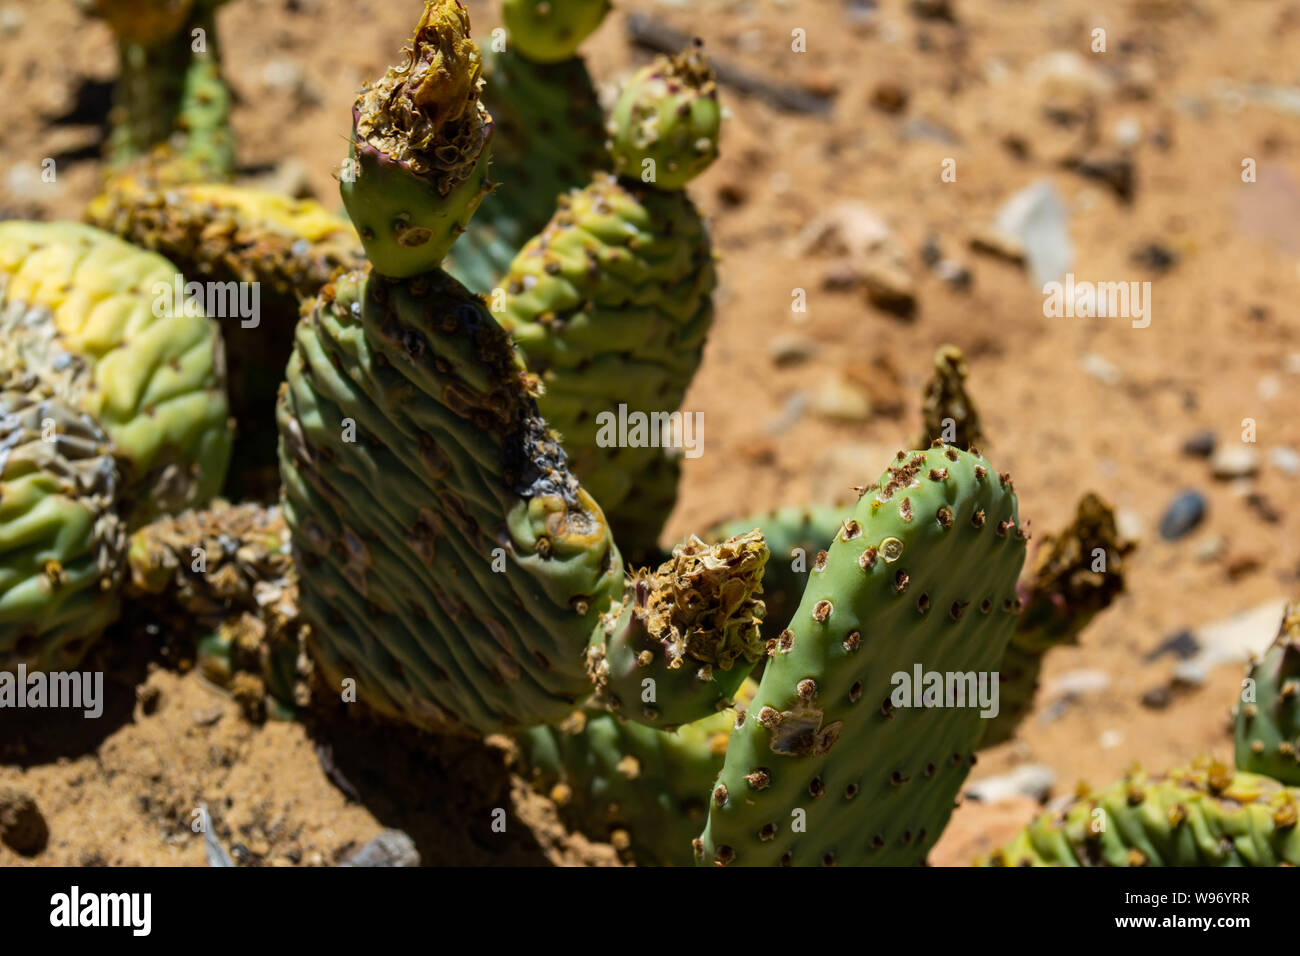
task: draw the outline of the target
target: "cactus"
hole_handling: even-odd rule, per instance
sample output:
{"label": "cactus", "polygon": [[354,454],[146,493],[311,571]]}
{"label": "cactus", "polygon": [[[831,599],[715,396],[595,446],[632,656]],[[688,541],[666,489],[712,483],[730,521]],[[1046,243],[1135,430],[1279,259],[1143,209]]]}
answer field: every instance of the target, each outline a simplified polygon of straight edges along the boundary
{"label": "cactus", "polygon": [[231,690],[250,716],[260,719],[268,708],[285,715],[305,699],[298,665],[300,626],[296,582],[288,545],[289,533],[279,509],[250,504],[232,505],[218,500],[209,509],[163,518],[133,534],[125,557],[129,575],[124,594],[132,610],[169,627],[175,635],[191,633],[196,626],[203,635],[196,648],[199,667],[210,680]]}
{"label": "cactus", "polygon": [[1241,770],[1270,776],[1288,785],[1300,786],[1300,631],[1300,601],[1287,605],[1277,637],[1259,660],[1253,663],[1249,675],[1253,685],[1237,704],[1235,719],[1235,746],[1236,764]]}
{"label": "cactus", "polygon": [[[557,726],[534,727],[518,735],[519,772],[534,788],[552,797],[565,824],[595,838],[612,842],[625,861],[648,865],[689,866],[693,860],[692,841],[706,820],[708,796],[720,770],[735,711],[726,710],[685,725],[670,734],[622,720],[606,711],[577,710]],[[745,705],[758,685],[750,679],[736,692],[737,705]]]}
{"label": "cactus", "polygon": [[697,860],[722,864],[903,864],[921,862],[945,825],[983,729],[978,707],[900,708],[898,673],[908,677],[920,669],[981,675],[995,671],[1014,626],[1017,603],[1013,588],[1026,552],[1010,478],[997,475],[981,457],[946,446],[900,456],[877,484],[869,486],[823,558],[819,557],[789,628],[769,640],[769,658],[748,716],[733,731],[703,837],[696,844]]}
{"label": "cactus", "polygon": [[924,447],[934,440],[940,440],[963,448],[986,447],[987,441],[982,429],[980,416],[966,389],[965,382],[968,372],[964,356],[960,349],[951,345],[943,345],[937,351],[934,358],[934,373],[926,388],[923,405],[923,428],[920,447]]}
{"label": "cactus", "polygon": [[978,861],[977,865],[1010,866],[1245,866],[1300,865],[1300,833],[1296,828],[1300,791],[1268,777],[1233,769],[1206,758],[1166,775],[1151,775],[1137,769],[1100,793],[1084,792],[1060,814],[1043,814],[1005,847]]}
{"label": "cactus", "polygon": [[335,272],[363,264],[365,258],[352,225],[310,200],[295,200],[259,189],[222,184],[195,184],[158,188],[149,183],[147,171],[142,175],[121,175],[87,208],[86,220],[138,246],[164,254],[189,277],[219,284],[228,305],[253,305],[251,316],[232,306],[218,315],[227,349],[230,405],[238,426],[234,458],[241,463],[227,491],[235,497],[271,498],[279,494],[273,405],[290,351],[301,302],[315,295]]}
{"label": "cactus", "polygon": [[59,398],[95,421],[110,439],[124,469],[119,510],[133,529],[155,516],[206,503],[222,485],[230,453],[230,434],[224,385],[224,352],[219,330],[189,301],[168,309],[165,299],[183,279],[172,264],[158,255],[141,251],[92,227],[68,223],[43,224],[15,221],[0,223],[0,368],[11,383],[48,384]]}
{"label": "cactus", "polygon": [[378,83],[364,87],[354,106],[350,166],[355,174],[343,177],[341,192],[346,208],[361,237],[368,258],[379,272],[393,278],[405,278],[436,270],[489,189],[487,149],[493,121],[479,99],[482,66],[479,51],[468,35],[468,16],[460,4],[427,5],[402,68],[390,69]]}
{"label": "cactus", "polygon": [[[713,315],[712,293],[716,280],[707,231],[699,214],[680,187],[715,157],[719,118],[716,85],[698,50],[675,57],[661,57],[631,80],[613,115],[615,167],[648,174],[649,182],[598,173],[590,185],[563,198],[550,224],[521,250],[503,281],[507,304],[501,320],[546,388],[539,403],[543,415],[562,434],[576,473],[599,500],[622,547],[635,556],[652,552],[675,499],[680,470],[679,449],[670,448],[672,431],[688,425],[677,412],[698,365]],[[644,415],[641,440],[632,430]],[[625,421],[633,423],[626,436],[618,435]]]}
{"label": "cactus", "polygon": [[626,718],[667,731],[733,705],[733,695],[764,651],[759,632],[764,605],[758,598],[768,553],[760,531],[751,531],[709,547],[696,537],[674,548],[672,557],[653,572],[635,571],[626,594],[603,618],[605,640],[589,649],[589,671],[597,691],[595,700]]}
{"label": "cactus", "polygon": [[998,715],[988,722],[981,748],[994,746],[1009,739],[1032,708],[1045,655],[1054,647],[1076,644],[1083,629],[1125,590],[1124,559],[1133,549],[1133,544],[1120,538],[1112,509],[1094,494],[1088,493],[1080,500],[1073,522],[1058,535],[1047,537],[1039,544],[1032,573],[1020,582],[1019,593],[1023,608],[1000,669],[1001,707]]}
{"label": "cactus", "polygon": [[136,0],[82,0],[82,5],[108,22],[118,40],[119,72],[115,85],[107,155],[112,166],[125,167],[152,156],[160,178],[169,183],[228,178],[234,167],[234,144],[229,122],[232,95],[220,76],[219,44],[215,27],[215,10],[225,0],[167,0],[157,3],[141,3]]}
{"label": "cactus", "polygon": [[484,293],[494,287],[526,240],[546,226],[561,195],[588,182],[593,171],[607,167],[604,119],[590,75],[575,50],[585,37],[598,26],[608,10],[608,0],[507,0],[503,9],[508,38],[504,50],[491,46],[483,55],[484,103],[495,122],[492,150],[492,174],[497,183],[450,252],[445,269],[472,290]]}
{"label": "cactus", "polygon": [[125,528],[115,510],[120,479],[108,438],[95,422],[44,388],[40,391],[0,390],[0,673],[20,668],[51,672],[75,667],[93,641],[117,617],[119,568],[125,545]]}

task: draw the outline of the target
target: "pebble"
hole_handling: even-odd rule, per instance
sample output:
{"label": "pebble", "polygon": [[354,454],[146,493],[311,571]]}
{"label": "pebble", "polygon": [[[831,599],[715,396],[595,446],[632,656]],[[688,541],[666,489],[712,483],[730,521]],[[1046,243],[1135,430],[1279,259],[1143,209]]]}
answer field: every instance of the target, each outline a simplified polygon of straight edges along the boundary
{"label": "pebble", "polygon": [[971,271],[964,265],[954,260],[948,259],[943,259],[936,264],[934,268],[935,273],[954,291],[963,292],[969,291],[973,283],[973,277]]}
{"label": "pebble", "polygon": [[1064,275],[1070,268],[1074,255],[1068,229],[1068,218],[1065,204],[1055,186],[1048,180],[1042,179],[1019,191],[1009,198],[999,210],[994,225],[997,232],[1016,238],[1024,250],[1026,263],[1033,280],[1039,287]]}
{"label": "pebble", "polygon": [[882,253],[873,256],[862,265],[862,281],[870,302],[879,308],[905,318],[911,318],[916,308],[915,282],[905,265],[892,255]]}
{"label": "pebble", "polygon": [[870,398],[863,389],[848,381],[841,374],[834,374],[825,380],[814,396],[812,407],[816,413],[826,418],[838,421],[855,422],[864,421],[870,417],[872,408]]}
{"label": "pebble", "polygon": [[1172,541],[1183,537],[1203,521],[1206,510],[1206,499],[1197,491],[1184,491],[1171,502],[1161,519],[1159,527],[1160,534],[1165,540]]}
{"label": "pebble", "polygon": [[1096,353],[1086,353],[1081,360],[1081,368],[1087,374],[1103,384],[1112,387],[1119,384],[1122,377],[1119,368],[1103,356]]}
{"label": "pebble", "polygon": [[1179,257],[1177,253],[1165,245],[1157,241],[1150,241],[1136,248],[1130,253],[1130,261],[1139,266],[1157,274],[1167,273],[1177,265]]}
{"label": "pebble", "polygon": [[1200,649],[1200,645],[1193,632],[1187,629],[1183,629],[1164,638],[1159,645],[1145,656],[1143,660],[1149,663],[1164,655],[1169,654],[1183,660],[1193,657]]}
{"label": "pebble", "polygon": [[1271,643],[1277,632],[1287,601],[1286,597],[1276,597],[1225,619],[1197,629],[1195,636],[1199,645],[1197,654],[1176,666],[1175,677],[1186,682],[1202,681],[1210,669],[1222,663],[1244,662],[1253,654],[1259,654]]}
{"label": "pebble", "polygon": [[1207,563],[1215,561],[1222,556],[1226,549],[1226,540],[1222,535],[1210,534],[1200,539],[1194,547],[1193,555],[1196,560]]}
{"label": "pebble", "polygon": [[1215,433],[1208,429],[1202,429],[1189,436],[1182,444],[1182,453],[1189,456],[1207,458],[1211,456],[1215,450],[1217,439]]}
{"label": "pebble", "polygon": [[1269,458],[1272,465],[1287,475],[1292,476],[1300,474],[1300,453],[1287,446],[1278,446],[1270,449]]}
{"label": "pebble", "polygon": [[1223,480],[1252,477],[1258,470],[1258,453],[1252,446],[1242,444],[1224,446],[1217,449],[1211,458],[1211,470],[1214,477]]}
{"label": "pebble", "polygon": [[372,839],[350,856],[338,865],[342,867],[414,867],[420,865],[420,855],[411,837],[402,831],[394,829],[386,829]]}
{"label": "pebble", "polygon": [[1102,749],[1115,749],[1123,744],[1125,737],[1121,731],[1111,729],[1103,732],[1100,736],[1098,741],[1099,745]]}
{"label": "pebble", "polygon": [[1140,699],[1141,705],[1146,708],[1156,710],[1164,709],[1171,703],[1173,694],[1169,686],[1165,685],[1159,685],[1144,692]]}
{"label": "pebble", "polygon": [[909,96],[907,89],[895,81],[886,79],[878,83],[874,88],[872,94],[872,102],[875,107],[886,113],[895,114],[902,112],[907,106]]}
{"label": "pebble", "polygon": [[800,364],[816,356],[820,350],[820,345],[815,341],[804,336],[793,334],[781,334],[774,337],[769,344],[769,352],[776,364],[782,366]]}
{"label": "pebble", "polygon": [[1011,798],[1024,796],[1040,802],[1047,798],[1057,779],[1055,771],[1050,766],[1039,764],[1024,764],[1007,773],[983,779],[970,784],[965,788],[965,797],[980,803],[994,803]]}
{"label": "pebble", "polygon": [[1130,508],[1122,508],[1116,511],[1116,529],[1122,539],[1128,541],[1139,541],[1142,537],[1145,530],[1145,521],[1138,512]]}
{"label": "pebble", "polygon": [[1052,682],[1049,693],[1051,697],[1068,699],[1072,700],[1088,694],[1099,693],[1110,686],[1112,678],[1106,671],[1098,669],[1080,669],[1065,673]]}
{"label": "pebble", "polygon": [[0,841],[20,855],[33,856],[41,852],[47,844],[49,835],[48,826],[33,797],[25,791],[10,787],[0,789]]}

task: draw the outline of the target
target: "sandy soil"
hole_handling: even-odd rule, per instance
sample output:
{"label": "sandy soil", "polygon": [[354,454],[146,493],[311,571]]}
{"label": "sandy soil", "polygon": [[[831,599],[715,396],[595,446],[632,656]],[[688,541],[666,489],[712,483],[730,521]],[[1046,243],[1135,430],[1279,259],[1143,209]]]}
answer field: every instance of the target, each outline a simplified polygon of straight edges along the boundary
{"label": "sandy soil", "polygon": [[[1228,664],[1155,710],[1140,704],[1143,693],[1168,681],[1173,659],[1142,660],[1167,635],[1300,590],[1300,513],[1289,504],[1297,481],[1267,461],[1272,447],[1299,448],[1300,132],[1294,105],[1266,100],[1264,86],[1300,83],[1300,4],[1269,0],[955,1],[956,23],[918,18],[903,0],[882,0],[873,19],[858,2],[625,1],[586,47],[595,77],[612,85],[646,57],[624,38],[625,14],[639,10],[704,39],[710,51],[755,74],[834,96],[830,118],[789,114],[730,89],[723,157],[693,188],[722,256],[718,321],[686,408],[705,412],[706,454],[688,462],[671,538],[742,512],[841,496],[873,475],[917,433],[919,395],[936,345],[951,341],[966,350],[994,461],[1014,474],[1023,512],[1040,533],[1065,524],[1082,492],[1097,490],[1143,532],[1129,567],[1130,591],[1072,647],[1051,655],[1047,683],[1083,668],[1105,671],[1109,687],[1061,705],[1047,691],[1018,739],[983,756],[972,780],[1033,761],[1055,769],[1057,796],[1084,778],[1101,785],[1134,761],[1162,768],[1205,751],[1228,756],[1227,711],[1240,670]],[[360,726],[251,725],[194,674],[129,662],[118,696],[142,702],[97,722],[96,737],[38,746],[49,730],[0,725],[0,783],[33,794],[52,831],[47,850],[27,861],[0,844],[0,863],[204,863],[202,843],[188,825],[200,800],[241,863],[334,863],[387,825],[408,830],[429,863],[611,863],[613,850],[564,833],[546,801],[523,794],[490,746],[401,738]],[[349,104],[362,79],[379,73],[405,39],[418,4],[375,0],[233,0],[221,18],[242,165],[251,176],[273,168],[332,205]],[[71,2],[0,2],[0,214],[72,219],[97,189],[100,124],[115,60],[107,29],[81,18]],[[1123,319],[1044,318],[1042,293],[1015,264],[969,250],[970,239],[1017,189],[1047,178],[1067,203],[1077,277],[1102,281],[1152,281],[1152,323],[1139,330]],[[908,320],[873,305],[834,244],[800,242],[810,226],[848,200],[862,202],[888,224],[914,282],[916,313]],[[961,865],[1023,824],[1033,804],[961,806],[932,861]],[[1261,463],[1255,478],[1223,482],[1179,449],[1188,435],[1208,427],[1224,446],[1239,443],[1245,418],[1255,420]],[[1165,543],[1154,531],[1170,498],[1190,487],[1209,499],[1206,522],[1186,539]],[[1069,157],[1099,159],[1133,171],[1132,197],[1061,164]],[[972,288],[959,291],[921,262],[927,238],[971,271]],[[1130,257],[1152,241],[1177,254],[1173,268],[1157,272]],[[1050,74],[1042,59],[1061,50],[1078,54],[1081,70]],[[494,25],[493,3],[469,2],[478,29]],[[801,359],[777,361],[775,345],[794,337]],[[56,157],[58,182],[40,183],[40,160]],[[507,834],[491,833],[492,808],[508,808]],[[1106,30],[1107,53],[1090,52],[1094,28]],[[794,29],[806,30],[807,53],[790,51]],[[807,293],[807,313],[791,312],[796,289]],[[1258,181],[1242,182],[1244,159],[1254,159]],[[956,181],[940,179],[945,159],[955,160]]]}

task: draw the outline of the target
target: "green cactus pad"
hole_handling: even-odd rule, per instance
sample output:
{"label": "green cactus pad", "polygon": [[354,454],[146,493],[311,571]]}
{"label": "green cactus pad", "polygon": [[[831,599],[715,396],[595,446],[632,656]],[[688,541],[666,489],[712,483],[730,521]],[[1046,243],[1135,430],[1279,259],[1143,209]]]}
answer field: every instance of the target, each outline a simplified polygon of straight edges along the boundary
{"label": "green cactus pad", "polygon": [[36,392],[0,390],[0,671],[14,671],[20,664],[35,672],[73,669],[119,611],[117,584],[127,535],[116,510],[119,477],[108,437],[92,420],[45,390]]}
{"label": "green cactus pad", "polygon": [[590,691],[583,652],[611,598],[622,590],[622,564],[599,508],[567,471],[563,450],[548,435],[530,394],[530,381],[507,337],[477,298],[442,272],[402,282],[351,272],[328,287],[299,327],[279,410],[285,509],[301,573],[303,612],[313,625],[311,650],[331,682],[356,677],[360,699],[377,710],[432,728],[489,731],[561,719]]}
{"label": "green cactus pad", "polygon": [[[1026,553],[1010,477],[998,475],[984,459],[950,446],[900,454],[879,482],[867,488],[824,557],[816,565],[788,630],[769,638],[769,658],[748,717],[734,729],[696,858],[704,864],[903,865],[921,862],[947,822],[984,727],[978,702],[958,702],[956,674],[991,683],[1017,618],[1015,583]],[[937,674],[954,691],[950,706],[913,706],[905,683],[918,671]]]}
{"label": "green cactus pad", "polygon": [[[563,438],[576,474],[602,504],[623,550],[633,554],[651,552],[674,502],[684,448],[673,448],[668,418],[677,412],[698,365],[713,316],[712,293],[716,280],[707,230],[687,196],[622,183],[609,174],[598,174],[590,186],[564,197],[550,224],[519,253],[503,282],[507,302],[501,321],[523,351],[529,366],[543,380],[542,413]],[[646,424],[639,437],[633,429],[640,415]]]}
{"label": "green cactus pad", "polygon": [[716,542],[757,527],[761,532],[770,552],[763,579],[764,620],[774,624],[789,620],[801,598],[818,554],[826,549],[840,530],[849,510],[843,506],[817,506],[788,508],[755,517],[726,522],[704,534],[705,541]]}
{"label": "green cactus pad", "polygon": [[697,45],[675,56],[661,55],[628,82],[609,119],[610,148],[615,174],[651,184],[662,190],[679,190],[716,160],[722,115],[713,71]]}
{"label": "green cactus pad", "polygon": [[1243,691],[1243,700],[1236,707],[1235,740],[1236,765],[1242,770],[1267,775],[1289,785],[1300,785],[1300,602],[1287,605],[1277,638],[1250,670],[1250,678],[1254,684],[1252,697],[1248,700]]}
{"label": "green cactus pad", "polygon": [[0,367],[11,382],[48,383],[58,397],[92,418],[107,433],[122,461],[121,511],[134,528],[158,515],[204,504],[221,488],[230,456],[231,436],[225,387],[225,357],[219,328],[192,305],[167,303],[180,273],[163,257],[137,249],[106,233],[75,223],[0,222]]}
{"label": "green cactus pad", "polygon": [[764,604],[758,598],[768,552],[760,532],[752,531],[710,546],[695,537],[674,548],[671,558],[653,572],[645,568],[634,573],[623,600],[613,605],[603,619],[605,639],[589,652],[589,663],[598,701],[628,719],[667,730],[732,706],[734,693],[764,652],[759,629]]}
{"label": "green cactus pad", "polygon": [[453,247],[444,268],[473,291],[487,293],[496,286],[520,248],[547,224],[561,195],[588,182],[594,171],[608,166],[603,116],[592,81],[582,60],[577,57],[543,65],[528,59],[512,48],[503,53],[484,53],[484,102],[494,121],[490,172],[498,185],[485,199]]}
{"label": "green cactus pad", "polygon": [[1125,591],[1125,559],[1135,545],[1119,536],[1112,507],[1090,492],[1079,501],[1073,522],[1058,534],[1045,537],[1037,547],[1033,571],[1019,585],[1022,612],[1000,668],[1001,710],[987,725],[981,748],[994,746],[1010,739],[1033,707],[1045,656],[1053,647],[1073,645],[1094,617],[1112,604]]}
{"label": "green cactus pad", "polygon": [[503,0],[503,15],[509,44],[518,49],[528,59],[540,64],[556,63],[571,58],[585,39],[599,27],[611,6],[609,0]]}
{"label": "green cactus pad", "polygon": [[469,18],[458,0],[428,0],[402,65],[390,68],[381,80],[364,88],[354,104],[351,164],[342,177],[341,196],[375,270],[392,277],[408,277],[437,268],[489,189],[487,150],[493,121],[479,100],[481,66],[480,53],[469,36]]}
{"label": "green cactus pad", "polygon": [[[594,839],[611,842],[626,862],[667,866],[690,865],[693,859],[692,842],[707,817],[707,800],[721,768],[734,711],[727,710],[683,726],[671,734],[624,721],[605,711],[577,711],[556,727],[535,727],[518,736],[519,772],[535,788],[555,801],[563,822]],[[749,680],[736,695],[742,705],[757,686]]]}
{"label": "green cactus pad", "polygon": [[1233,770],[1205,758],[1192,766],[1160,776],[1137,770],[1099,793],[1084,792],[1060,814],[1042,814],[1007,845],[976,864],[990,866],[1251,866],[1300,865],[1300,833],[1296,829],[1300,791],[1263,776]]}

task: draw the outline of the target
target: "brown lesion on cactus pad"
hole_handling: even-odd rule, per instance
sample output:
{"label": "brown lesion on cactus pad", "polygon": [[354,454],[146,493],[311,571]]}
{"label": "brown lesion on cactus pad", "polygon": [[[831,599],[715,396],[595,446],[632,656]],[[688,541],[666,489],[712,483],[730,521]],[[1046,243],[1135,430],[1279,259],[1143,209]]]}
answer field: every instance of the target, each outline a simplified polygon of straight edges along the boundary
{"label": "brown lesion on cactus pad", "polygon": [[837,721],[823,727],[823,711],[802,700],[793,710],[779,711],[771,707],[763,707],[758,716],[759,723],[769,732],[769,745],[773,753],[786,756],[811,756],[828,754],[839,739],[843,722]]}

